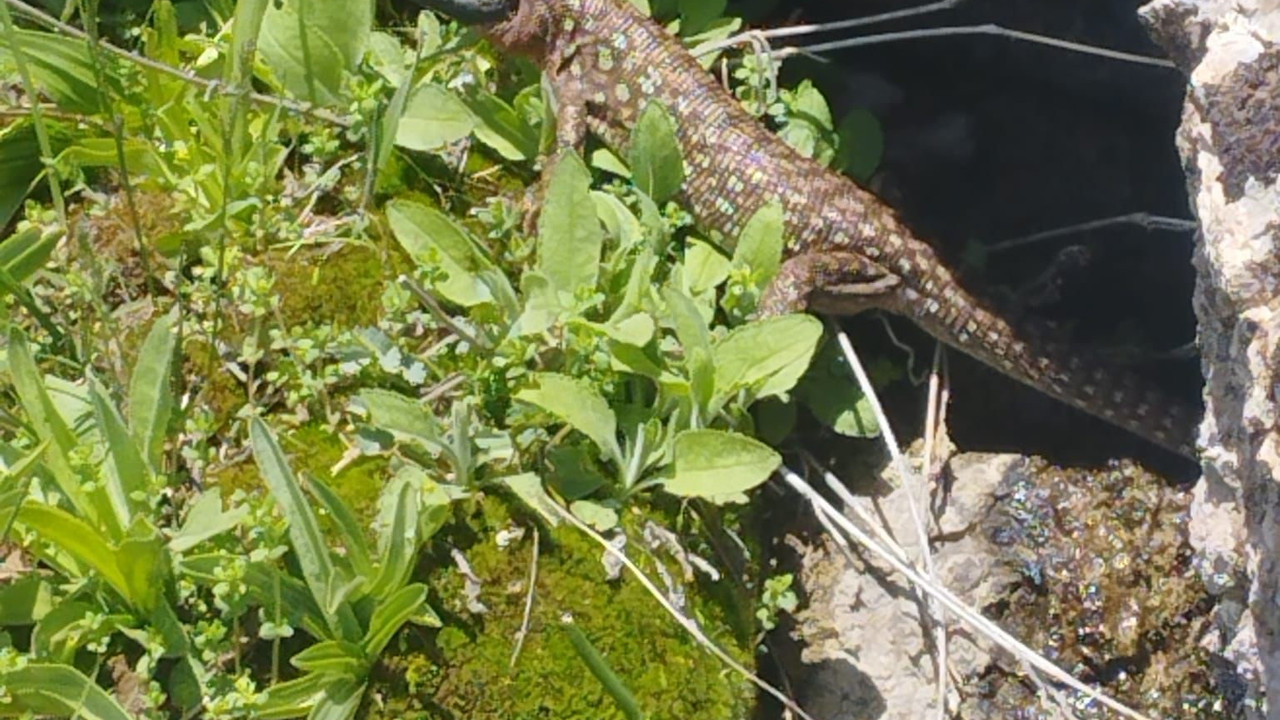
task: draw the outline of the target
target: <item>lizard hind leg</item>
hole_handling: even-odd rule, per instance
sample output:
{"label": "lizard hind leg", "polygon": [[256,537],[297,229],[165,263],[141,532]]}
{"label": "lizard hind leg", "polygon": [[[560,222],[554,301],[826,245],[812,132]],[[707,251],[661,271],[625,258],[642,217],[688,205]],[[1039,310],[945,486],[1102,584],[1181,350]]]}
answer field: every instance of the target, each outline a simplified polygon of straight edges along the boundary
{"label": "lizard hind leg", "polygon": [[847,253],[803,253],[790,258],[783,263],[779,272],[763,294],[757,312],[757,316],[764,317],[808,310],[839,315],[852,315],[867,309],[888,306],[892,292],[901,284],[901,278],[880,265],[859,254]]}

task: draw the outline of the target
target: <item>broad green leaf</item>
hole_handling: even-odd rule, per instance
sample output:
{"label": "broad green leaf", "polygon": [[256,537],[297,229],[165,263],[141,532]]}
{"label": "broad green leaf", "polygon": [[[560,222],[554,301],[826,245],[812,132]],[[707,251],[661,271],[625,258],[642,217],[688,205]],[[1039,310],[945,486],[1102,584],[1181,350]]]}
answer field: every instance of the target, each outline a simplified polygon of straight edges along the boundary
{"label": "broad green leaf", "polygon": [[427,587],[419,582],[398,589],[378,605],[370,618],[369,630],[361,644],[367,657],[374,658],[380,655],[388,643],[403,624],[420,613],[422,606],[426,603]]}
{"label": "broad green leaf", "polygon": [[[59,153],[53,163],[63,174],[71,174],[89,168],[120,168],[120,153],[116,141],[111,138],[84,137],[78,139]],[[167,169],[156,151],[156,147],[153,143],[134,138],[123,140],[124,161],[130,173],[141,173],[163,177],[167,177]]]}
{"label": "broad green leaf", "polygon": [[783,315],[758,320],[736,328],[715,344],[713,352],[717,398],[727,398],[742,389],[749,389],[757,397],[765,397],[789,391],[803,375],[816,351],[822,335],[822,323],[810,315]]}
{"label": "broad green leaf", "polygon": [[[43,267],[57,245],[59,234],[54,232],[43,233],[40,227],[31,227],[21,232],[16,233],[0,241],[0,266],[15,282],[22,282]],[[4,177],[3,173],[4,157],[0,154],[0,178]],[[5,181],[0,179],[0,186]]]}
{"label": "broad green leaf", "polygon": [[469,307],[492,300],[489,289],[476,273],[490,265],[480,255],[471,236],[450,217],[436,209],[412,200],[396,199],[386,204],[386,216],[396,239],[415,261],[424,265],[438,265],[449,277],[435,285],[439,292],[452,302],[464,307]]}
{"label": "broad green leaf", "polygon": [[19,511],[18,522],[39,536],[52,547],[53,552],[66,557],[101,578],[127,602],[133,603],[131,586],[117,563],[117,548],[111,540],[89,524],[62,509],[33,501],[26,501]]}
{"label": "broad green leaf", "polygon": [[659,102],[653,101],[646,105],[633,129],[629,150],[629,161],[636,186],[655,201],[661,203],[671,199],[680,190],[685,178],[684,164],[674,122],[668,110]]}
{"label": "broad green leaf", "polygon": [[[88,48],[84,41],[39,31],[15,29],[0,36],[0,58],[10,58],[14,55],[10,42],[16,39],[36,87],[63,109],[72,112],[92,114],[100,112],[105,108],[104,92],[98,86],[98,80]],[[115,62],[108,58],[104,70],[114,94],[121,95],[122,91],[114,74]]]}
{"label": "broad green leaf", "polygon": [[604,324],[591,324],[615,341],[639,347],[646,345],[653,337],[656,331],[656,325],[652,317],[646,313],[639,312],[620,320],[612,320]]}
{"label": "broad green leaf", "polygon": [[619,516],[615,510],[599,503],[586,500],[579,500],[571,503],[570,512],[575,516],[585,522],[599,532],[605,532],[618,526]]}
{"label": "broad green leaf", "polygon": [[266,689],[266,700],[255,708],[255,716],[264,720],[282,720],[305,716],[324,695],[326,686],[332,683],[332,677],[316,673],[311,673],[295,679],[284,682],[277,682]]}
{"label": "broad green leaf", "polygon": [[370,421],[374,426],[392,433],[398,440],[415,443],[432,452],[450,451],[443,428],[437,419],[424,408],[419,401],[389,390],[375,389],[364,389],[357,396],[370,414]]}
{"label": "broad green leaf", "polygon": [[634,696],[613,670],[608,662],[576,625],[567,623],[560,625],[568,635],[573,646],[579,657],[603,687],[627,720],[643,720],[645,716]]}
{"label": "broad green leaf", "polygon": [[475,92],[464,99],[476,119],[475,136],[482,142],[496,151],[507,160],[516,161],[528,160],[537,156],[539,148],[539,132],[504,101],[488,92]]}
{"label": "broad green leaf", "polygon": [[824,97],[810,81],[805,80],[791,92],[786,122],[779,135],[786,142],[803,155],[810,157],[824,165],[829,164],[835,156],[833,119],[828,105]]}
{"label": "broad green leaf", "polygon": [[[45,169],[34,127],[29,120],[20,120],[0,130],[0,227],[6,227]],[[44,122],[49,134],[51,152],[55,155],[62,151],[69,141],[68,132],[64,126],[45,117]],[[5,245],[15,240],[13,236],[0,243],[0,268],[7,265]],[[10,266],[9,271],[21,281],[31,271],[19,272]],[[23,233],[39,238],[41,233],[39,228],[31,228]],[[7,45],[0,36],[0,53]]]}
{"label": "broad green leaf", "polygon": [[336,582],[336,574],[325,542],[310,504],[272,433],[260,418],[254,417],[250,424],[250,436],[255,458],[265,481],[288,523],[290,542],[305,580],[319,607],[332,609],[335,614],[325,617],[334,639],[354,641],[362,634],[350,606],[334,602],[336,593],[342,589]]}
{"label": "broad green leaf", "polygon": [[0,585],[0,626],[8,627],[32,625],[53,608],[53,589],[47,580],[34,573]]}
{"label": "broad green leaf", "polygon": [[[17,394],[29,421],[41,439],[48,441],[45,457],[58,488],[78,512],[90,519],[96,519],[97,509],[80,485],[80,477],[72,468],[70,455],[77,445],[76,438],[59,413],[32,358],[26,338],[16,324],[10,329],[8,340],[8,352],[9,368]],[[120,532],[123,528],[116,526],[115,531]]]}
{"label": "broad green leaf", "polygon": [[[375,191],[382,191],[386,185],[394,180],[394,174],[391,169],[391,162],[396,145],[400,144],[399,133],[413,85],[413,75],[416,70],[416,63],[411,72],[401,72],[403,77],[395,81],[398,88],[387,105],[377,126],[375,165],[377,176],[375,184]],[[395,45],[395,51],[399,53],[399,42],[384,33],[376,33],[374,37],[387,38]]]}
{"label": "broad green leaf", "polygon": [[373,2],[366,0],[335,2],[331,0],[282,0],[270,4],[262,23],[258,44],[258,52],[263,64],[279,84],[295,97],[320,105],[332,105],[345,102],[342,85],[344,76],[355,70],[366,48],[373,21]]}
{"label": "broad green leaf", "polygon": [[727,279],[731,265],[730,260],[720,253],[718,249],[704,241],[693,240],[688,245],[685,253],[683,278],[690,293],[696,296],[712,290],[717,287]]}
{"label": "broad green leaf", "polygon": [[341,679],[330,683],[325,688],[324,692],[318,699],[308,716],[308,720],[353,720],[361,702],[366,683],[345,679]]}
{"label": "broad green leaf", "polygon": [[536,512],[553,527],[558,526],[560,522],[560,517],[556,510],[555,501],[548,495],[543,487],[541,479],[534,473],[524,473],[517,475],[499,478],[500,483],[507,486],[526,506]]}
{"label": "broad green leaf", "polygon": [[685,354],[685,369],[695,406],[701,410],[708,410],[715,390],[715,372],[710,334],[705,320],[692,299],[683,293],[668,287],[665,296],[672,323]]}
{"label": "broad green leaf", "polygon": [[174,405],[172,382],[172,367],[178,337],[174,329],[178,322],[179,307],[175,307],[154,322],[140,349],[129,385],[129,424],[134,440],[152,469],[157,471],[161,466],[163,447]]}
{"label": "broad green leaf", "polygon": [[884,153],[884,131],[878,119],[868,110],[856,109],[848,114],[842,122],[838,131],[840,146],[837,158],[837,166],[856,179],[867,182],[879,166]]}
{"label": "broad green leaf", "polygon": [[365,534],[351,507],[326,484],[313,475],[306,475],[307,487],[328,513],[339,533],[349,561],[355,573],[361,577],[370,579],[373,575],[373,567]]}
{"label": "broad green leaf", "polygon": [[131,537],[124,540],[118,548],[116,563],[128,589],[126,596],[135,607],[144,614],[150,614],[163,599],[163,591],[168,574],[168,559],[163,538],[143,518],[130,531]]}
{"label": "broad green leaf", "polygon": [[532,377],[538,386],[523,390],[516,394],[516,399],[536,405],[581,432],[593,441],[606,459],[622,464],[622,454],[617,441],[617,423],[615,415],[605,399],[589,384],[568,376],[552,373],[538,373]]}
{"label": "broad green leaf", "polygon": [[454,93],[439,85],[424,82],[410,92],[398,120],[395,135],[395,144],[411,150],[427,152],[434,151],[465,138],[476,129],[476,120],[465,102]]}
{"label": "broad green leaf", "polygon": [[560,496],[570,501],[583,498],[595,492],[607,482],[606,478],[597,471],[594,461],[583,447],[575,445],[558,445],[548,450],[548,464],[550,472],[548,481]]}
{"label": "broad green leaf", "polygon": [[293,655],[290,659],[290,664],[302,671],[359,680],[367,674],[369,658],[360,644],[335,640],[326,640],[310,646]]}
{"label": "broad green leaf", "polygon": [[727,0],[679,0],[679,10],[681,17],[681,33],[686,36],[702,32],[711,22],[720,18],[724,15],[727,5]]}
{"label": "broad green leaf", "polygon": [[238,505],[225,512],[222,507],[221,489],[215,486],[205,489],[189,507],[184,523],[178,531],[173,534],[168,543],[168,548],[174,553],[184,553],[204,541],[236,527],[250,512],[248,505]]}
{"label": "broad green leaf", "polygon": [[640,243],[645,238],[639,221],[628,207],[617,196],[600,191],[592,191],[591,195],[596,204],[596,213],[603,224],[608,235],[616,240],[620,249],[627,249]]}
{"label": "broad green leaf", "polygon": [[21,716],[28,713],[41,716],[74,717],[80,720],[134,720],[134,716],[123,708],[113,697],[76,669],[68,665],[49,664],[32,662],[20,667],[0,671],[0,685],[6,692],[6,702],[1,713],[6,716]]}
{"label": "broad green leaf", "polygon": [[552,282],[557,291],[573,297],[580,290],[594,288],[597,282],[603,238],[602,228],[589,192],[590,174],[579,156],[572,152],[562,152],[552,166],[538,229],[537,269]]}
{"label": "broad green leaf", "polygon": [[0,442],[0,537],[4,537],[12,521],[29,492],[30,479],[34,471],[38,466],[48,443],[47,439],[23,456],[19,456],[17,450]]}
{"label": "broad green leaf", "polygon": [[734,251],[733,262],[734,266],[745,266],[751,269],[756,288],[762,290],[775,278],[781,266],[784,247],[784,212],[780,202],[775,199],[768,202],[751,216],[741,233]]}
{"label": "broad green leaf", "polygon": [[89,391],[99,432],[103,438],[107,451],[104,461],[106,472],[104,488],[118,525],[122,528],[130,524],[136,512],[145,506],[147,493],[151,485],[151,472],[114,403],[96,380],[91,380]]}
{"label": "broad green leaf", "polygon": [[781,463],[781,457],[771,448],[750,437],[718,430],[689,430],[676,436],[674,450],[674,476],[664,483],[668,491],[680,497],[699,497],[713,499],[745,492],[766,481]]}
{"label": "broad green leaf", "polygon": [[382,600],[400,590],[412,572],[419,544],[419,501],[413,484],[400,478],[387,487],[388,499],[394,498],[388,518],[382,518],[379,540],[379,573],[372,583],[369,592],[377,600]]}
{"label": "broad green leaf", "polygon": [[511,329],[512,335],[518,337],[536,335],[544,332],[551,327],[565,310],[551,280],[537,270],[528,270],[521,277],[521,288],[524,299],[524,306],[521,314]]}
{"label": "broad green leaf", "polygon": [[874,437],[879,435],[880,429],[870,402],[859,386],[843,357],[837,343],[828,341],[819,351],[810,368],[796,388],[796,395],[813,413],[817,419],[840,434],[849,437]]}

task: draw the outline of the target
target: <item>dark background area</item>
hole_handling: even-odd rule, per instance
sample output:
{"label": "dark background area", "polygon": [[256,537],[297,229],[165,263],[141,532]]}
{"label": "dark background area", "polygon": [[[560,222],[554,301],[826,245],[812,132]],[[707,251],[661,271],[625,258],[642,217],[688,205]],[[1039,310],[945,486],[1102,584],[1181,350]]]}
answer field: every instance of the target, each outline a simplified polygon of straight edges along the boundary
{"label": "dark background area", "polygon": [[[1064,226],[1138,212],[1183,219],[1192,218],[1174,141],[1186,79],[1173,68],[1129,63],[999,36],[961,35],[875,44],[824,53],[822,61],[792,57],[783,66],[784,83],[812,77],[830,101],[837,122],[852,109],[867,108],[879,119],[885,134],[885,154],[870,184],[922,237],[934,243],[975,293],[1061,323],[1078,343],[1138,365],[1175,395],[1198,403],[1198,362],[1186,346],[1193,339],[1191,234],[1120,225],[1066,236],[983,257],[984,246]],[[1176,471],[1181,465],[1167,453],[1005,377],[956,352],[949,352],[951,380],[950,432],[962,449],[1043,453],[1058,463],[1096,463],[1127,454]],[[1153,57],[1162,56],[1137,19],[1138,2],[1030,3],[1020,0],[971,0],[954,9],[856,29],[778,41],[777,47],[904,30],[992,23],[1023,31]],[[835,3],[804,0],[754,9],[753,27],[772,27],[849,19],[915,6],[900,2]],[[900,382],[885,391],[895,425],[908,438],[918,433],[924,415],[922,389]],[[856,318],[846,323],[861,351],[902,359],[875,318]],[[894,319],[894,332],[917,348],[917,373],[927,371],[932,342],[904,320]]]}

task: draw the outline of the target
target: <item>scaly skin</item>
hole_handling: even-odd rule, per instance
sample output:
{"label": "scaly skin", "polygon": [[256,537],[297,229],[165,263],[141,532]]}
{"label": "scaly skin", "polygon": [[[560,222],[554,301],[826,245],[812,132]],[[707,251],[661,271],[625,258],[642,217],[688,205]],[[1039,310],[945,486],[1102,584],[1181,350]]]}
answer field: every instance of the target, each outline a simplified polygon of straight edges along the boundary
{"label": "scaly skin", "polygon": [[[1054,340],[1047,326],[1010,322],[964,289],[929,246],[914,236],[886,204],[848,179],[795,152],[747,113],[699,64],[679,41],[624,0],[519,0],[517,8],[490,14],[489,34],[501,48],[533,56],[542,64],[555,94],[558,145],[580,150],[588,130],[624,156],[632,128],[647,103],[660,101],[674,118],[687,172],[680,199],[701,225],[735,239],[753,213],[775,198],[783,204],[788,242],[783,269],[761,302],[764,315],[805,309],[845,315],[876,307],[910,318],[936,338],[1018,380],[1184,456],[1195,458],[1192,434],[1196,415],[1129,370],[1100,363]],[[424,0],[429,3],[465,4],[470,0]]]}

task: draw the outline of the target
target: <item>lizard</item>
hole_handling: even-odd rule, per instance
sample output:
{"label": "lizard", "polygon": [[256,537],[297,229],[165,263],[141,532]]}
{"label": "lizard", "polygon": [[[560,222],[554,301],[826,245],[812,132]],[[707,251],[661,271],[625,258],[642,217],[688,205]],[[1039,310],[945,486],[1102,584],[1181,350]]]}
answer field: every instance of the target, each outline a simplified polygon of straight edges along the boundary
{"label": "lizard", "polygon": [[625,158],[632,129],[649,102],[660,102],[674,119],[686,177],[677,198],[701,226],[735,239],[755,212],[775,199],[783,206],[786,243],[782,268],[762,296],[758,313],[765,316],[800,311],[847,315],[875,308],[908,318],[938,340],[1035,389],[1188,458],[1196,459],[1193,435],[1197,417],[1188,403],[1177,401],[1137,373],[1071,347],[1049,325],[1026,318],[1014,321],[968,291],[930,245],[910,231],[891,207],[850,178],[798,153],[751,115],[697,60],[681,41],[626,0],[418,0],[422,4],[464,22],[479,24],[500,50],[526,55],[539,63],[550,86],[555,107],[557,149],[582,151],[588,132]]}

